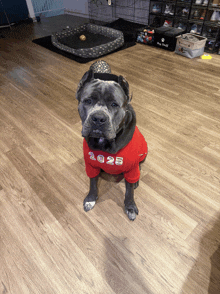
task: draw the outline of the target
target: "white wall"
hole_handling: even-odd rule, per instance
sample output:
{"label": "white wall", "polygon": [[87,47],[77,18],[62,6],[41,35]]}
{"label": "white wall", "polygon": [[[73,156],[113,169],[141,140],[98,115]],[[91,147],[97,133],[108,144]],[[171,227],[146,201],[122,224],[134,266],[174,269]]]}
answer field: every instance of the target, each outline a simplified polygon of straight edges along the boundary
{"label": "white wall", "polygon": [[63,0],[65,11],[70,11],[74,14],[82,14],[82,16],[88,17],[89,14],[88,9],[88,0]]}
{"label": "white wall", "polygon": [[29,15],[31,19],[32,18],[35,22],[36,21],[35,16],[34,9],[33,8],[32,1],[30,0],[26,0],[27,6],[29,11]]}
{"label": "white wall", "polygon": [[[64,14],[64,7],[63,0],[26,0],[29,10],[30,16],[32,17],[31,15],[33,12],[34,11],[35,16],[43,16],[48,17]],[[32,6],[31,4],[32,2]]]}

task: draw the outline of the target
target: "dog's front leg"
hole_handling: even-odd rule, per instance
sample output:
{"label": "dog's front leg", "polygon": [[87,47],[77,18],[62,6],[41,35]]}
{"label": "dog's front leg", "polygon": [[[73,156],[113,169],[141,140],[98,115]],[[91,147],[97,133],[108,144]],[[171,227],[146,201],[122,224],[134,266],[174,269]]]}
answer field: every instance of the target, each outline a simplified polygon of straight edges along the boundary
{"label": "dog's front leg", "polygon": [[125,199],[124,203],[125,205],[125,211],[127,214],[129,219],[133,221],[135,220],[136,216],[137,214],[138,216],[138,209],[135,203],[134,198],[134,184],[130,183],[125,180],[126,188]]}
{"label": "dog's front leg", "polygon": [[85,198],[83,203],[84,209],[86,212],[92,209],[95,205],[96,201],[98,198],[98,190],[97,186],[98,178],[100,176],[96,176],[98,177],[90,178],[90,189],[89,193],[86,198]]}

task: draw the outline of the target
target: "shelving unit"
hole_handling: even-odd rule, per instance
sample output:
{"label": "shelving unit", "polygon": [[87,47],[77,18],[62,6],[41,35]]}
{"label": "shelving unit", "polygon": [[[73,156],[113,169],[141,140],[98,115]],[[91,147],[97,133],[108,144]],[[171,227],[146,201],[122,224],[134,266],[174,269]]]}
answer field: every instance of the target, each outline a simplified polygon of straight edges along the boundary
{"label": "shelving unit", "polygon": [[192,32],[204,36],[208,39],[206,43],[205,51],[213,53],[217,51],[219,46],[220,24],[220,0],[173,0],[151,0],[150,2],[149,25],[156,26],[163,26],[163,25],[176,27],[185,28],[187,32]]}
{"label": "shelving unit", "polygon": [[123,18],[130,21],[143,24],[147,24],[149,12],[149,0],[114,0],[113,3],[115,3],[115,14],[116,18]]}
{"label": "shelving unit", "polygon": [[109,6],[107,0],[98,0],[94,3],[92,0],[88,0],[89,17],[91,21],[95,21],[110,22],[115,20],[119,18],[122,18],[129,21],[142,24],[148,24],[149,10],[149,4],[150,0],[112,0]]}

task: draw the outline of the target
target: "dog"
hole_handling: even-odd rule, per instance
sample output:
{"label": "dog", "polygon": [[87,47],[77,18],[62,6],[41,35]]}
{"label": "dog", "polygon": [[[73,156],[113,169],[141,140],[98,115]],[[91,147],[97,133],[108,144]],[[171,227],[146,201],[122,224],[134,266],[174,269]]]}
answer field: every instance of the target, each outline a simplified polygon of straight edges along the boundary
{"label": "dog", "polygon": [[111,68],[106,62],[101,60],[92,64],[88,71],[84,75],[79,83],[76,94],[78,102],[78,110],[82,123],[82,129],[84,157],[87,175],[90,179],[90,189],[88,194],[84,200],[83,205],[86,212],[92,209],[95,205],[98,198],[97,184],[99,175],[101,171],[115,175],[123,174],[126,188],[124,204],[126,213],[129,219],[133,221],[138,214],[138,209],[134,200],[134,189],[138,187],[140,174],[140,164],[146,159],[148,148],[146,141],[136,126],[136,115],[130,103],[131,99],[129,92],[129,85],[125,78],[120,75],[118,76],[111,73]]}

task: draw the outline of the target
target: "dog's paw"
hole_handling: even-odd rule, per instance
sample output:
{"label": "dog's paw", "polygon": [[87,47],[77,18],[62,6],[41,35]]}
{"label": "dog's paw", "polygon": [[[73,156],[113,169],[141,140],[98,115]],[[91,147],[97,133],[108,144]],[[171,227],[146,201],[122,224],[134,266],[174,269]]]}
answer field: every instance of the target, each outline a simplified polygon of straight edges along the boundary
{"label": "dog's paw", "polygon": [[88,195],[84,200],[83,205],[84,209],[86,212],[94,208],[94,207],[96,203],[96,199],[97,201],[98,197],[95,197],[91,195]]}
{"label": "dog's paw", "polygon": [[136,205],[135,204],[131,204],[133,205],[125,206],[125,211],[129,219],[133,221],[135,220],[137,215],[138,215],[138,209]]}
{"label": "dog's paw", "polygon": [[86,212],[90,210],[95,206],[96,202],[97,201],[93,201],[89,202],[84,202],[84,209]]}

